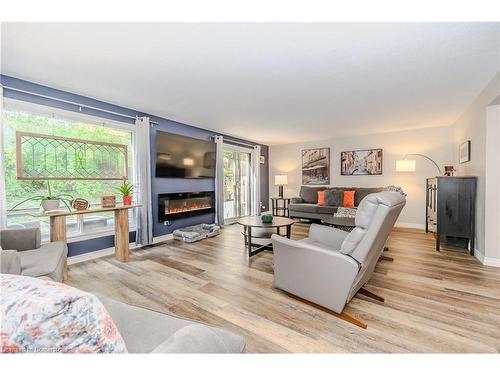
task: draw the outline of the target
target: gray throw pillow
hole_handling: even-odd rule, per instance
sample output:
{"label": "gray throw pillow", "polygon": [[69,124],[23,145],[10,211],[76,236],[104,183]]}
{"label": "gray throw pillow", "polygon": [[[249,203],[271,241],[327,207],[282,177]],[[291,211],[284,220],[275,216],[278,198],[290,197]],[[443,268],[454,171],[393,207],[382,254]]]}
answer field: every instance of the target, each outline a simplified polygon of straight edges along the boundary
{"label": "gray throw pillow", "polygon": [[326,190],[325,191],[325,204],[328,206],[340,207],[343,206],[343,190],[328,189]]}

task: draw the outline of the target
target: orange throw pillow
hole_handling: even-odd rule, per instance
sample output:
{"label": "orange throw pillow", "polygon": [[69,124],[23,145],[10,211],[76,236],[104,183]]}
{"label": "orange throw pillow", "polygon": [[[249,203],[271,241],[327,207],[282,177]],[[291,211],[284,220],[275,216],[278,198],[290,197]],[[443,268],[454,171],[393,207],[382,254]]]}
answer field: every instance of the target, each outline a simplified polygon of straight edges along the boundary
{"label": "orange throw pillow", "polygon": [[318,196],[318,200],[317,205],[322,206],[324,206],[326,204],[325,201],[325,191],[319,191],[317,192]]}
{"label": "orange throw pillow", "polygon": [[354,199],[355,191],[344,191],[343,200],[343,207],[350,208],[354,208]]}

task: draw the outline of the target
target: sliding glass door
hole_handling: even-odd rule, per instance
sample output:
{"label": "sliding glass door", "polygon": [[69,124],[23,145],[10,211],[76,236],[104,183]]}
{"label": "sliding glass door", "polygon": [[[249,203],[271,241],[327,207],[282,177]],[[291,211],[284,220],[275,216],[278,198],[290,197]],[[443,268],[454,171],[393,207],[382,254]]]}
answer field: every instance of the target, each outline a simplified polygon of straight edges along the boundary
{"label": "sliding glass door", "polygon": [[226,223],[230,223],[240,217],[250,215],[250,191],[251,187],[250,180],[250,152],[233,146],[224,146],[224,217]]}

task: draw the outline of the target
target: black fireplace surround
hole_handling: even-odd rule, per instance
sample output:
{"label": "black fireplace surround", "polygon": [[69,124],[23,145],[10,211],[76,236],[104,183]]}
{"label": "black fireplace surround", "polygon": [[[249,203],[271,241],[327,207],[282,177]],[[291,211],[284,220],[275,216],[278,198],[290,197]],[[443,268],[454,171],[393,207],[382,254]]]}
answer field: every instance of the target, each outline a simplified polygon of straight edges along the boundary
{"label": "black fireplace surround", "polygon": [[192,192],[176,193],[158,194],[158,218],[159,222],[163,222],[167,221],[215,212],[215,193],[212,191],[207,191],[203,192]]}

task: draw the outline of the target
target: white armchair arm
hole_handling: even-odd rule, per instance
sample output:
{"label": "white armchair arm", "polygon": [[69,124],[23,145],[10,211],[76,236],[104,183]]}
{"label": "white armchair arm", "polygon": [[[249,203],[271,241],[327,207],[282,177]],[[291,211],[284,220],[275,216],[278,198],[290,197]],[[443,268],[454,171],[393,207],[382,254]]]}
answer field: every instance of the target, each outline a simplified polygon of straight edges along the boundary
{"label": "white armchair arm", "polygon": [[359,264],[352,258],[337,251],[331,251],[303,242],[290,240],[274,234],[272,238],[274,256],[274,274],[276,287],[340,313],[347,302],[350,290],[359,270]]}
{"label": "white armchair arm", "polygon": [[309,238],[313,240],[321,243],[327,246],[333,250],[340,250],[342,244],[344,240],[348,234],[348,232],[335,228],[317,224],[311,224],[309,231]]}

